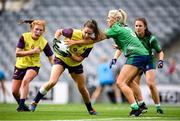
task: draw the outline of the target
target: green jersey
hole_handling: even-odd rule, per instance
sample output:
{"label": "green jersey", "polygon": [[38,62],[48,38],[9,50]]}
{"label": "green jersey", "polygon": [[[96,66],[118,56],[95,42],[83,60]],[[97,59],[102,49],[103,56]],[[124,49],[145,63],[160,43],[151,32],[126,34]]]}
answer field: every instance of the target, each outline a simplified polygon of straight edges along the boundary
{"label": "green jersey", "polygon": [[146,49],[148,50],[149,54],[149,55],[153,55],[152,50],[155,50],[158,54],[162,49],[159,43],[158,42],[157,38],[153,35],[150,36],[146,36],[142,38],[139,37],[140,40]]}
{"label": "green jersey", "polygon": [[115,23],[112,27],[107,30],[106,34],[108,38],[113,38],[115,42],[124,54],[127,57],[131,57],[145,55],[149,55],[148,51],[146,49],[136,35],[131,28],[127,27],[123,27],[118,21],[117,23]]}

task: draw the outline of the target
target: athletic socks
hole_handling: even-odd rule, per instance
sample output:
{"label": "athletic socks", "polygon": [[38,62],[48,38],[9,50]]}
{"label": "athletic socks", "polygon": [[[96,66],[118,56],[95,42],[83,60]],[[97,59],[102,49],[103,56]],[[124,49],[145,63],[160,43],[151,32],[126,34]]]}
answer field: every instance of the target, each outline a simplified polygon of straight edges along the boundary
{"label": "athletic socks", "polygon": [[85,103],[86,107],[88,111],[92,111],[93,109],[91,103]]}
{"label": "athletic socks", "polygon": [[25,104],[25,99],[20,99],[19,106],[21,108],[23,108]]}
{"label": "athletic socks", "polygon": [[45,95],[41,94],[38,90],[38,92],[35,98],[34,97],[34,102],[36,103],[40,103],[39,102],[43,97]]}
{"label": "athletic socks", "polygon": [[156,105],[156,109],[161,109],[161,107],[160,103],[158,104],[154,104]]}
{"label": "athletic socks", "polygon": [[138,104],[136,102],[132,104],[131,103],[131,108],[134,110],[138,110],[139,108]]}
{"label": "athletic socks", "polygon": [[48,91],[43,87],[41,87],[38,92],[35,98],[34,97],[34,102],[37,103],[42,99],[44,95],[46,95]]}
{"label": "athletic socks", "polygon": [[19,105],[20,102],[20,98],[15,98],[15,99]]}

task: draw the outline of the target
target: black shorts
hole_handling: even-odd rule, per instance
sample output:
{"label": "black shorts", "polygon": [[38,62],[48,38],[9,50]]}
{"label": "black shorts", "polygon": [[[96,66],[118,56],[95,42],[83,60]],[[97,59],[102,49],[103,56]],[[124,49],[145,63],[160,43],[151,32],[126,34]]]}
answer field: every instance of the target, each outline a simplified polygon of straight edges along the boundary
{"label": "black shorts", "polygon": [[14,67],[14,70],[13,79],[20,80],[22,80],[23,79],[25,75],[27,70],[32,69],[38,73],[36,74],[38,74],[40,67],[30,67],[23,69],[19,69],[21,68]]}
{"label": "black shorts", "polygon": [[69,73],[72,73],[79,74],[83,73],[83,65],[81,64],[77,66],[74,66],[72,67],[66,64],[60,59],[56,57],[54,59],[54,64],[58,64],[63,66],[63,67],[68,69]]}

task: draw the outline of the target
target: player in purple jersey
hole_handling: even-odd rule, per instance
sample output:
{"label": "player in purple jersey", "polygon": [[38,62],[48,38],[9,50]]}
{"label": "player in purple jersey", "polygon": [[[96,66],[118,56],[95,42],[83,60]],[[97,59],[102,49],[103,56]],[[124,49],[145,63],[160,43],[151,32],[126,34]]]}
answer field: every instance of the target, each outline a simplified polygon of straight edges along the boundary
{"label": "player in purple jersey", "polygon": [[53,64],[53,53],[47,41],[43,36],[43,34],[45,30],[45,21],[43,20],[30,20],[26,21],[22,21],[25,23],[30,23],[30,25],[31,31],[29,32],[23,33],[18,42],[16,48],[16,62],[14,70],[13,78],[12,83],[12,93],[17,102],[19,106],[17,109],[18,112],[25,111],[30,111],[26,105],[25,106],[25,101],[27,97],[29,90],[29,84],[38,74],[40,66],[41,66],[40,61],[40,53],[44,51],[44,52],[48,58],[51,64]]}

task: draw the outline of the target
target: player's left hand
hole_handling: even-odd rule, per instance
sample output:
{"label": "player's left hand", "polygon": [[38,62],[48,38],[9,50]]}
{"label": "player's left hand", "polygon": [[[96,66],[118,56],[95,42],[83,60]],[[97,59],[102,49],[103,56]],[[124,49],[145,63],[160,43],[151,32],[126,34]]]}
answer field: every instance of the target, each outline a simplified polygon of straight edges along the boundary
{"label": "player's left hand", "polygon": [[60,39],[61,33],[62,33],[62,29],[57,29],[55,33],[55,37],[56,39]]}
{"label": "player's left hand", "polygon": [[158,63],[158,68],[163,68],[163,60],[159,60]]}
{"label": "player's left hand", "polygon": [[69,39],[64,42],[66,46],[67,45],[69,47],[75,44],[74,40],[71,40]]}

